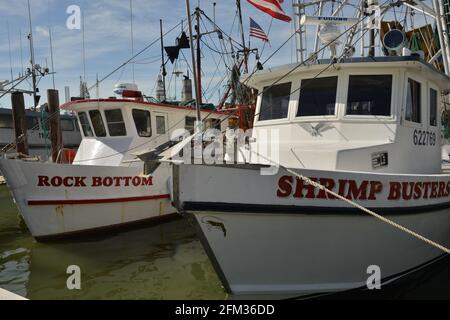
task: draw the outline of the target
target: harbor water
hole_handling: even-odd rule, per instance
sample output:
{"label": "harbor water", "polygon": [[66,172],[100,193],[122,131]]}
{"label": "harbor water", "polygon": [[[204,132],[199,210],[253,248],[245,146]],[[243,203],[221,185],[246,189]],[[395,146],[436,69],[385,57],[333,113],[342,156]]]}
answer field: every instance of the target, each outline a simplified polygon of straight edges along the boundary
{"label": "harbor water", "polygon": [[[102,236],[91,237],[80,240],[49,243],[39,243],[35,241],[20,218],[7,186],[0,186],[0,287],[30,299],[202,299],[227,299],[232,298],[225,293],[217,276],[195,233],[194,229],[188,221],[182,219],[156,226],[149,226]],[[419,299],[450,299],[450,259],[447,257],[425,269],[414,273],[378,291],[361,291],[325,296],[325,298]],[[68,276],[67,267],[75,264],[81,268],[81,290],[68,290],[66,283]]]}

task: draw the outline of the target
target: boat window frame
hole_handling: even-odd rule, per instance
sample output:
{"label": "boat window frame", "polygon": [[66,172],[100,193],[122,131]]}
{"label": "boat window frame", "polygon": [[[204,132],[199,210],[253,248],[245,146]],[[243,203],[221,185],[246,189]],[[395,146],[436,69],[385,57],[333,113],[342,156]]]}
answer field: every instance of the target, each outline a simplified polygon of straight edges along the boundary
{"label": "boat window frame", "polygon": [[[93,131],[96,137],[100,138],[104,138],[109,136],[109,133],[106,128],[105,123],[106,117],[104,120],[104,114],[102,114],[102,111],[98,109],[89,109],[88,111],[90,122],[91,122]],[[91,112],[98,112],[98,113],[100,116],[101,121],[105,134],[100,136],[97,133],[91,117]]]}
{"label": "boat window frame", "polygon": [[[90,122],[90,118],[88,114],[87,115],[88,110],[77,111],[77,117],[80,128],[80,133],[81,133],[83,138],[88,138],[86,139],[92,138],[96,139],[95,133],[93,129],[92,123]],[[83,127],[82,123],[80,119],[80,115],[81,113],[85,114],[86,117],[89,125],[89,128],[92,133],[92,135],[86,135],[84,130]]]}
{"label": "boat window frame", "polygon": [[[369,118],[373,117],[378,118],[386,118],[388,119],[392,117],[393,113],[393,108],[394,100],[393,102],[394,90],[393,92],[394,86],[394,78],[393,74],[388,73],[378,74],[370,73],[363,74],[359,74],[349,73],[347,76],[346,97],[345,106],[343,111],[344,113],[344,117],[350,117],[350,118],[354,116],[359,117],[365,117]],[[366,114],[367,115],[361,114],[348,114],[348,103],[350,87],[350,79],[352,76],[359,77],[364,77],[377,76],[379,77],[383,76],[391,78],[389,109],[389,114],[382,115]]]}
{"label": "boat window frame", "polygon": [[[153,113],[149,110],[142,108],[132,108],[131,111],[131,115],[136,132],[137,136],[143,138],[149,138],[153,136],[152,114]],[[148,112],[150,124],[150,131],[149,135],[141,135],[137,127],[135,118],[134,113],[135,111],[142,112]]]}
{"label": "boat window frame", "polygon": [[258,92],[259,92],[257,100],[255,114],[253,122],[254,122],[254,126],[267,126],[279,124],[289,123],[291,120],[291,115],[292,109],[298,98],[297,92],[293,92],[297,86],[299,82],[297,78],[293,78],[289,77],[290,78],[283,79],[283,81],[277,84],[291,83],[290,97],[289,99],[287,116],[285,118],[264,120],[259,120],[259,115],[262,105],[264,88],[273,85],[276,79],[264,81],[258,87]]}
{"label": "boat window frame", "polygon": [[[275,81],[267,81],[261,86],[261,90],[259,90],[259,94],[258,98],[256,111],[255,116],[255,124],[259,123],[260,124],[265,124],[269,125],[279,123],[285,123],[289,121],[290,117],[290,111],[292,107],[292,103],[294,102],[293,97],[295,95],[293,91],[295,90],[295,85],[298,81],[291,79],[283,79],[283,81],[275,84],[272,83]],[[261,110],[263,100],[264,96],[264,90],[269,87],[274,86],[281,85],[291,83],[291,89],[289,95],[288,109],[287,112],[286,117],[282,118],[274,119],[260,120],[259,117]]]}
{"label": "boat window frame", "polygon": [[[105,117],[106,124],[106,128],[108,137],[115,138],[122,138],[128,136],[129,132],[129,131],[127,127],[127,121],[126,116],[127,112],[120,107],[111,106],[103,109],[103,113]],[[106,114],[109,111],[116,111],[114,110],[119,110],[121,113],[123,122],[125,129],[125,134],[123,135],[111,135],[109,125]]]}
{"label": "boat window frame", "polygon": [[[346,89],[341,91],[341,96],[339,109],[339,118],[344,122],[355,122],[378,123],[381,121],[384,123],[396,123],[398,118],[398,103],[401,90],[401,86],[399,86],[399,71],[390,71],[386,68],[382,68],[381,70],[375,70],[369,69],[361,70],[357,69],[353,70],[347,70],[341,73],[340,77],[342,78],[341,87]],[[391,102],[391,112],[390,116],[372,115],[350,115],[346,113],[347,109],[348,93],[350,81],[350,76],[354,75],[356,76],[369,75],[392,75]]]}
{"label": "boat window frame", "polygon": [[[401,104],[402,108],[401,107],[402,112],[401,113],[402,123],[405,127],[418,128],[422,128],[427,127],[428,119],[428,104],[426,100],[428,97],[428,93],[424,90],[428,89],[427,81],[423,78],[414,74],[415,73],[405,72],[404,78],[403,99]],[[421,121],[420,123],[412,121],[406,119],[406,108],[408,89],[409,83],[409,79],[414,81],[420,83],[421,89],[420,93],[421,95],[420,103],[421,103],[420,109],[420,113]],[[424,107],[426,104],[427,108]]]}
{"label": "boat window frame", "polygon": [[[315,77],[313,73],[310,75],[306,75],[298,79],[297,86],[295,90],[298,91],[295,93],[296,99],[295,106],[293,112],[293,119],[302,121],[306,122],[325,121],[336,119],[338,118],[339,105],[341,78],[340,74],[324,74],[319,77]],[[327,78],[333,78],[333,77],[337,78],[336,81],[336,92],[334,108],[334,114],[324,115],[316,115],[304,116],[298,115],[299,109],[301,105],[300,102],[302,89],[301,88],[302,82],[305,80]]]}
{"label": "boat window frame", "polygon": [[[439,112],[440,108],[440,91],[437,86],[432,83],[433,82],[428,82],[427,91],[427,101],[428,105],[427,112],[427,126],[432,130],[440,130],[441,126],[441,116],[440,118],[441,113]],[[431,110],[430,106],[431,98],[431,90],[434,90],[436,93],[436,125],[432,125],[431,122]]]}

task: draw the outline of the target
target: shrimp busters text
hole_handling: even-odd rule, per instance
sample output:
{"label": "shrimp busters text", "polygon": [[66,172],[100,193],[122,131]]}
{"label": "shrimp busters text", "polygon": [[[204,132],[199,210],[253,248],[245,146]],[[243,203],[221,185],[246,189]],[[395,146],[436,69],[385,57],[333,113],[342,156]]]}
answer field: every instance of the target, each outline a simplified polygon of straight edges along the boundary
{"label": "shrimp busters text", "polygon": [[[388,187],[387,200],[400,200],[444,198],[450,196],[450,181],[425,181],[403,182],[391,182],[384,184],[379,181],[370,181],[366,180],[362,181],[349,180],[341,179],[337,180],[329,178],[309,178],[312,180],[319,183],[334,192],[351,200],[377,200],[377,196],[383,193],[384,189]],[[333,195],[327,193],[323,190],[320,190],[298,178],[291,176],[282,176],[278,182],[277,196],[281,198],[286,198],[291,197],[296,198],[319,199],[336,199]]]}

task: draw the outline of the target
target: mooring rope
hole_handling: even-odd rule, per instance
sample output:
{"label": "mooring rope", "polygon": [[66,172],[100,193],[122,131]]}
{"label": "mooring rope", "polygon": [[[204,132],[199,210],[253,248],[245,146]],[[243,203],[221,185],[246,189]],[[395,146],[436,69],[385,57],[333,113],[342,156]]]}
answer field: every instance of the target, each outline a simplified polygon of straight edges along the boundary
{"label": "mooring rope", "polygon": [[323,185],[303,175],[298,173],[293,170],[286,167],[254,151],[247,147],[246,149],[267,161],[268,161],[277,166],[294,175],[302,180],[308,184],[329,194],[349,204],[354,207],[363,211],[385,223],[386,223],[418,239],[423,241],[428,244],[450,255],[450,249],[440,244],[425,237],[414,231],[378,214],[371,210],[327,188]]}

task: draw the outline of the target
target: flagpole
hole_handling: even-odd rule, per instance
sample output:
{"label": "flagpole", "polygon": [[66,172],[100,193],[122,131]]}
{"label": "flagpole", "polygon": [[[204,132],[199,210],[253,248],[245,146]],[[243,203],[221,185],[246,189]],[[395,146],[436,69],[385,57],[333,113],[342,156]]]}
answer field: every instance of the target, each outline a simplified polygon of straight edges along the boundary
{"label": "flagpole", "polygon": [[245,42],[245,38],[244,31],[242,15],[241,4],[240,0],[236,0],[236,4],[237,6],[240,24],[242,41],[244,56],[244,67],[245,73],[248,73],[248,67],[247,54],[247,50]]}
{"label": "flagpole", "polygon": [[192,70],[194,79],[194,83],[196,96],[196,108],[197,114],[196,133],[201,132],[202,129],[201,124],[200,102],[200,98],[198,88],[198,81],[196,65],[194,48],[193,43],[192,21],[191,16],[190,4],[190,0],[186,0],[186,7],[188,23],[189,37],[191,54],[192,62]]}

